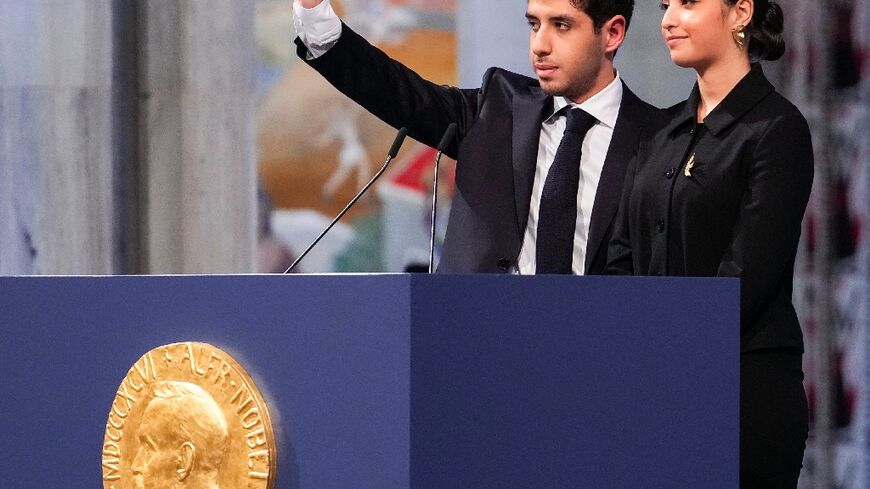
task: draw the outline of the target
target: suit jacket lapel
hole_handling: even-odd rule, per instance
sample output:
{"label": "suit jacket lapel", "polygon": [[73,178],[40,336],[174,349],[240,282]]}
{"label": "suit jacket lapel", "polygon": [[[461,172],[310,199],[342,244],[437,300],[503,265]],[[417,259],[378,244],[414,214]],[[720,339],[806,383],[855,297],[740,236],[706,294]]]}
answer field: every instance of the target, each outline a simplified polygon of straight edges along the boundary
{"label": "suit jacket lapel", "polygon": [[587,247],[585,257],[585,270],[588,271],[595,257],[602,245],[608,230],[614,218],[618,208],[625,175],[628,163],[634,154],[641,131],[639,126],[641,114],[635,109],[642,103],[623,83],[623,96],[617,120],[605,160],[595,198],[587,241]]}
{"label": "suit jacket lapel", "polygon": [[512,115],[513,119],[512,140],[512,146],[515,200],[517,213],[517,225],[521,241],[527,224],[530,202],[534,180],[541,127],[546,110],[552,106],[552,98],[548,96],[538,87],[530,87],[530,94],[517,94],[513,100]]}

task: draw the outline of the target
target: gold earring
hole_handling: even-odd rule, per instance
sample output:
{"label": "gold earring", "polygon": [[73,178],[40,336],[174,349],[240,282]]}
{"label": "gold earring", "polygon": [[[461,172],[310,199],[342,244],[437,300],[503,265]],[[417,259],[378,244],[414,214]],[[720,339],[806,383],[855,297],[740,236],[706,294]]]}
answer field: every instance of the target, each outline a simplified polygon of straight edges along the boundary
{"label": "gold earring", "polygon": [[744,31],[745,27],[743,24],[739,24],[732,29],[732,34],[734,41],[740,49],[743,49],[745,42],[745,33]]}

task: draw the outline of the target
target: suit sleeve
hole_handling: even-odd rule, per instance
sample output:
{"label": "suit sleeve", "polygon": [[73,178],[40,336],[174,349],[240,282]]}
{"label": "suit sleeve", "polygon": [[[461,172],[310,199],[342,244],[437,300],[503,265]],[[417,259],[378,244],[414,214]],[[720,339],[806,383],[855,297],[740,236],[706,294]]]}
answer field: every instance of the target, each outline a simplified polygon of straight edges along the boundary
{"label": "suit sleeve", "polygon": [[[341,36],[335,45],[319,58],[306,60],[307,49],[300,39],[296,39],[298,55],[341,92],[362,106],[377,117],[395,128],[407,127],[411,137],[432,147],[437,146],[448,125],[454,121],[458,127],[458,141],[466,134],[476,117],[483,90],[466,90],[435,84],[424,79],[412,70],[392,59],[343,24]],[[444,152],[455,159],[458,151],[458,142]]]}
{"label": "suit sleeve", "polygon": [[805,119],[797,112],[775,119],[761,136],[756,144],[748,172],[748,184],[744,190],[740,211],[731,242],[719,264],[718,276],[737,277],[741,278],[741,324],[744,329],[754,323],[764,312],[767,306],[780,291],[784,275],[792,273],[794,254],[800,236],[802,220],[811,189],[814,170],[811,136]]}

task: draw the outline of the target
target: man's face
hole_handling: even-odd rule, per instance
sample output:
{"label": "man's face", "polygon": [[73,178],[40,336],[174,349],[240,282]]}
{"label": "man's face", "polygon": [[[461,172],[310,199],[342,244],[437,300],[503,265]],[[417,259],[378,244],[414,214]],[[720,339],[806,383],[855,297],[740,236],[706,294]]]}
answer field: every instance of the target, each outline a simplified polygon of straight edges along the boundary
{"label": "man's face", "polygon": [[602,32],[596,32],[591,18],[584,12],[573,6],[569,0],[529,0],[526,14],[530,27],[530,58],[542,88],[548,95],[563,96],[575,102],[587,98],[592,94],[588,92],[595,87],[605,65],[605,43]]}
{"label": "man's face", "polygon": [[136,489],[164,489],[171,488],[174,481],[174,477],[178,464],[178,455],[176,451],[162,446],[160,421],[154,419],[153,413],[150,417],[148,412],[153,409],[150,404],[146,411],[139,429],[139,447],[131,467],[133,474]]}

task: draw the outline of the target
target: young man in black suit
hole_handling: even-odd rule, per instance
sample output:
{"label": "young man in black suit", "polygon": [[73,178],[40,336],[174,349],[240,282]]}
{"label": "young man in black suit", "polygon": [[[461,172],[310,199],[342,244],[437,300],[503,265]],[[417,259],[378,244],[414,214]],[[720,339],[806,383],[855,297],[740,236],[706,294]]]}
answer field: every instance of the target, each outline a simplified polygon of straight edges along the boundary
{"label": "young man in black suit", "polygon": [[470,90],[433,84],[384,54],[339,21],[327,0],[294,0],[298,55],[342,92],[393,127],[408,127],[410,137],[435,147],[450,122],[458,125],[457,142],[445,153],[457,159],[456,189],[438,271],[453,273],[601,273],[607,262],[607,247],[627,165],[633,155],[642,128],[658,110],[637,98],[619,78],[612,61],[626,34],[633,8],[633,0],[528,0],[526,16],[530,27],[530,58],[538,80],[492,67],[486,72],[480,89]]}

